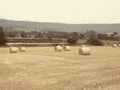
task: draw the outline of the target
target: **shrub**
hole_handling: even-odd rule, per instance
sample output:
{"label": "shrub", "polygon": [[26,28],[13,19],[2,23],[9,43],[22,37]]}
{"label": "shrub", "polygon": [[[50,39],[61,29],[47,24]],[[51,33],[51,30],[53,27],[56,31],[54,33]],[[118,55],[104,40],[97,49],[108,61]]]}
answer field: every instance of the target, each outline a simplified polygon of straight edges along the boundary
{"label": "shrub", "polygon": [[86,43],[92,45],[99,46],[103,46],[104,44],[102,41],[96,38],[89,38]]}

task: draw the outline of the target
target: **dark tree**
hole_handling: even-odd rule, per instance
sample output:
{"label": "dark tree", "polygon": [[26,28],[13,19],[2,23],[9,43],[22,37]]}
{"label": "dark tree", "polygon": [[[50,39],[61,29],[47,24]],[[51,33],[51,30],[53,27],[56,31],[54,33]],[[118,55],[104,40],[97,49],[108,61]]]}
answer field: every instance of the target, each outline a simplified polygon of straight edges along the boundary
{"label": "dark tree", "polygon": [[79,39],[85,39],[85,35],[82,33],[79,34]]}
{"label": "dark tree", "polygon": [[77,43],[78,39],[75,37],[71,37],[67,39],[67,42],[72,45],[78,44]]}
{"label": "dark tree", "polygon": [[38,32],[36,37],[39,38],[43,38],[43,34],[40,32]]}
{"label": "dark tree", "polygon": [[26,38],[27,37],[27,33],[25,31],[21,31],[20,33],[21,37]]}
{"label": "dark tree", "polygon": [[48,36],[46,37],[51,38],[55,38],[55,36],[53,32],[49,32],[45,34]]}
{"label": "dark tree", "polygon": [[7,31],[7,36],[10,37],[15,37],[18,33],[18,31],[17,30],[13,30],[11,31]]}
{"label": "dark tree", "polygon": [[0,46],[6,45],[7,39],[6,35],[3,29],[3,27],[0,27]]}
{"label": "dark tree", "polygon": [[97,37],[97,32],[93,30],[89,30],[88,32],[87,30],[85,34],[89,37]]}
{"label": "dark tree", "polygon": [[74,39],[74,37],[78,39],[79,38],[79,34],[77,32],[73,32],[69,34],[69,37],[73,37]]}
{"label": "dark tree", "polygon": [[104,44],[102,41],[97,38],[94,38],[92,37],[88,39],[86,43],[92,45],[99,46],[103,46]]}
{"label": "dark tree", "polygon": [[109,39],[108,38],[108,35],[106,34],[98,33],[97,37],[100,39],[105,40]]}

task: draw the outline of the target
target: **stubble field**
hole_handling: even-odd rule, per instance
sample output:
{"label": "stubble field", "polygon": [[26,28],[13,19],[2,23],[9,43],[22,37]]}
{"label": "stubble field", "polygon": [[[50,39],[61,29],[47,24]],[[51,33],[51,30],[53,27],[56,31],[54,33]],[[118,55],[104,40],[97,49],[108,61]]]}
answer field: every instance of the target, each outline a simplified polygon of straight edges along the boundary
{"label": "stubble field", "polygon": [[91,49],[91,55],[89,56],[83,56],[78,54],[78,51],[79,47],[72,47],[70,51],[55,52],[53,47],[28,47],[26,52],[22,53],[21,52],[15,53],[9,53],[9,48],[0,48],[0,90],[120,90],[120,47],[118,48],[106,47],[102,46],[104,47],[90,47]]}

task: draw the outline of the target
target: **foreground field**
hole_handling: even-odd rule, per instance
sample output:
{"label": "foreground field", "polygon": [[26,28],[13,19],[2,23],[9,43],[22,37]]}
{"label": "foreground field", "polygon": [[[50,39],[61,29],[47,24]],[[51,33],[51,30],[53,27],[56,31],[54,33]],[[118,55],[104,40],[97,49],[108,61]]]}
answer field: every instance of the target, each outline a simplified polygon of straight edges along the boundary
{"label": "foreground field", "polygon": [[7,48],[0,48],[0,90],[120,90],[120,48],[104,47],[90,47],[92,51],[92,55],[88,56],[84,56],[78,55],[78,48],[80,47],[72,47],[72,51],[68,52],[62,51],[64,52],[55,52],[53,47],[29,47],[25,53],[15,53],[13,54],[9,53],[9,49]]}

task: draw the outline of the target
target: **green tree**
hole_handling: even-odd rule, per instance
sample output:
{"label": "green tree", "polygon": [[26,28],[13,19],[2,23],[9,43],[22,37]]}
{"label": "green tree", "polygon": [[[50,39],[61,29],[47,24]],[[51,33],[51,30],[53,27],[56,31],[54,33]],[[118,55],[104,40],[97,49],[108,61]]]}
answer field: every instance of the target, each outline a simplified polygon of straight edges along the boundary
{"label": "green tree", "polygon": [[79,34],[77,32],[73,32],[69,34],[69,37],[77,38],[78,39],[79,38]]}
{"label": "green tree", "polygon": [[117,32],[113,32],[113,34],[111,36],[112,39],[116,39],[116,35],[118,35],[118,33]]}
{"label": "green tree", "polygon": [[79,39],[75,37],[71,37],[67,39],[67,42],[72,45],[73,45],[77,44],[78,40]]}
{"label": "green tree", "polygon": [[115,35],[119,35],[118,34],[117,32],[113,32],[114,37]]}
{"label": "green tree", "polygon": [[51,38],[55,38],[55,36],[53,32],[49,32],[45,34],[48,36],[46,37]]}
{"label": "green tree", "polygon": [[107,40],[109,38],[107,34],[98,33],[97,37],[100,39]]}
{"label": "green tree", "polygon": [[43,34],[40,32],[38,32],[36,37],[39,38],[43,38]]}
{"label": "green tree", "polygon": [[3,29],[3,27],[0,27],[0,46],[6,45],[7,39],[6,35]]}
{"label": "green tree", "polygon": [[27,36],[27,35],[25,31],[21,31],[20,33],[21,37],[26,38]]}
{"label": "green tree", "polygon": [[80,39],[84,39],[85,37],[86,36],[82,33],[80,33],[79,36]]}
{"label": "green tree", "polygon": [[8,37],[15,37],[18,33],[18,31],[14,30],[10,30],[12,31],[8,31],[7,34]]}
{"label": "green tree", "polygon": [[92,37],[88,39],[86,43],[92,45],[99,46],[103,46],[104,44],[102,41],[97,38],[94,38]]}
{"label": "green tree", "polygon": [[87,30],[85,34],[89,37],[97,37],[97,32],[93,30],[89,30],[88,32]]}

